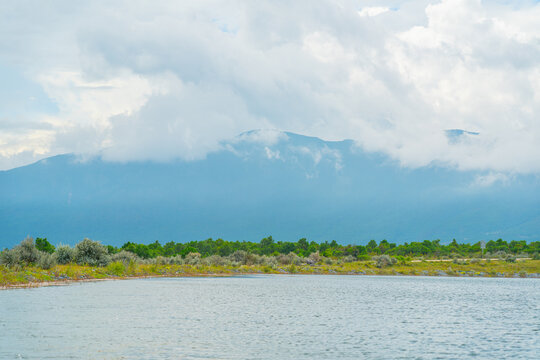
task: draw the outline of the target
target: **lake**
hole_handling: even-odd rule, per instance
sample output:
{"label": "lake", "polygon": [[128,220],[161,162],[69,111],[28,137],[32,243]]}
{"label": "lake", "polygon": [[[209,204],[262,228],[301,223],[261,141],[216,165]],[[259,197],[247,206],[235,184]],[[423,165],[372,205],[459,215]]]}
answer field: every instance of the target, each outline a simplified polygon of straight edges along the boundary
{"label": "lake", "polygon": [[210,278],[162,278],[78,283],[67,286],[18,289],[0,291],[0,359],[319,359],[503,359],[540,359],[540,281],[532,279],[423,277],[260,275],[256,276]]}

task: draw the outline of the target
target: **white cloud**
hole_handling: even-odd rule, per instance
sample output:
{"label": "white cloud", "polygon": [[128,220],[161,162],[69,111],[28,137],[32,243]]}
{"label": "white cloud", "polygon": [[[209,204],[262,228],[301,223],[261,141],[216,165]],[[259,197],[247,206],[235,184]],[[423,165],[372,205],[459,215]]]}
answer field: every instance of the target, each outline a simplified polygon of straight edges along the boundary
{"label": "white cloud", "polygon": [[274,151],[270,149],[270,148],[266,146],[264,149],[265,149],[266,154],[267,158],[271,160],[275,160],[280,159],[280,152],[281,151],[277,150]]}
{"label": "white cloud", "polygon": [[314,166],[317,166],[323,160],[327,161],[333,164],[334,169],[338,171],[343,168],[342,155],[339,150],[331,149],[325,145],[320,148],[312,148],[305,146],[289,146],[289,150],[294,154],[295,153],[306,155],[312,158]]}
{"label": "white cloud", "polygon": [[311,55],[323,63],[331,63],[341,61],[354,60],[354,54],[346,51],[337,39],[326,33],[316,32],[308,35],[303,39],[303,50]]}
{"label": "white cloud", "polygon": [[504,184],[508,183],[511,177],[509,175],[502,173],[498,173],[490,172],[490,173],[483,175],[478,175],[475,179],[473,185],[483,187],[488,187],[498,182]]}
{"label": "white cloud", "polygon": [[270,146],[282,141],[288,140],[288,136],[284,132],[274,129],[258,129],[242,133],[233,139],[234,142],[245,142],[258,143]]}
{"label": "white cloud", "polygon": [[153,95],[138,112],[120,114],[110,118],[109,146],[103,150],[103,158],[107,160],[120,161],[152,160],[167,161],[177,158],[188,160],[197,160],[205,157],[207,153],[221,149],[221,144],[216,140],[232,138],[244,129],[256,127],[258,123],[248,110],[243,98],[226,86],[202,86],[184,82],[172,74],[167,82],[166,91],[159,95]]}
{"label": "white cloud", "polygon": [[[220,142],[252,129],[275,129],[271,131],[245,135],[270,146],[281,129],[331,140],[352,138],[365,150],[385,152],[408,167],[441,164],[496,173],[540,171],[540,4],[525,1],[511,4],[473,0],[413,1],[370,1],[359,11],[357,1],[329,1],[316,2],[184,2],[160,1],[150,4],[127,2],[104,3],[91,1],[42,3],[30,8],[18,2],[0,4],[0,69],[5,63],[41,87],[57,112],[0,112],[0,169],[17,166],[42,157],[65,152],[102,152],[107,159],[118,161],[145,160],[198,159],[220,148]],[[450,142],[444,133],[447,129],[462,129],[480,133],[464,141]],[[14,84],[7,82],[0,85],[8,91]]]}
{"label": "white cloud", "polygon": [[371,17],[376,16],[389,11],[390,9],[387,7],[379,7],[375,6],[377,7],[366,7],[361,9],[358,13],[360,16],[365,17]]}

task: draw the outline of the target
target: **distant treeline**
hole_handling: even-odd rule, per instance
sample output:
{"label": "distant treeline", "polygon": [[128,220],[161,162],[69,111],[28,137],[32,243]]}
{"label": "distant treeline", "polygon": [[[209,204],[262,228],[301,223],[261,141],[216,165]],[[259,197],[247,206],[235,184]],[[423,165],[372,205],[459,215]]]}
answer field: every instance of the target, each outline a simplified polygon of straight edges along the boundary
{"label": "distant treeline", "polygon": [[88,239],[84,239],[73,247],[66,245],[53,246],[46,238],[26,239],[12,249],[5,249],[0,252],[0,265],[10,268],[17,268],[34,265],[43,269],[49,269],[58,264],[63,265],[71,263],[101,267],[120,262],[126,264],[157,264],[227,266],[254,265],[268,266],[273,269],[280,265],[311,265],[324,264],[328,265],[348,263],[358,261],[371,261],[380,268],[400,263],[406,264],[412,257],[439,258],[453,257],[457,264],[462,257],[476,258],[481,257],[496,258],[510,262],[516,262],[516,255],[520,257],[531,257],[536,260],[540,260],[540,242],[512,241],[508,243],[502,239],[487,242],[484,254],[480,244],[458,244],[455,240],[447,245],[441,245],[439,240],[407,243],[399,245],[384,240],[378,243],[372,239],[367,245],[340,245],[336,241],[319,243],[309,242],[304,238],[294,242],[275,242],[272,237],[267,237],[258,242],[229,242],[222,239],[210,239],[185,243],[169,242],[162,246],[158,241],[147,245],[127,242],[120,248],[103,245],[99,242]]}
{"label": "distant treeline", "polygon": [[[435,258],[446,257],[478,257],[482,255],[495,255],[503,253],[517,255],[538,255],[540,251],[540,242],[538,241],[528,243],[524,240],[507,242],[502,239],[487,241],[483,253],[480,242],[472,244],[464,243],[458,243],[455,239],[448,245],[441,244],[439,240],[405,243],[399,245],[383,240],[378,243],[373,239],[366,245],[341,245],[335,241],[318,243],[314,241],[309,242],[306,238],[302,238],[295,242],[288,242],[276,241],[271,236],[264,238],[259,242],[215,240],[211,238],[200,241],[193,241],[185,243],[168,242],[163,245],[158,241],[148,244],[139,244],[131,242],[124,243],[120,248],[109,245],[103,247],[110,256],[123,251],[130,252],[143,259],[153,259],[159,257],[166,257],[185,256],[191,253],[196,253],[203,257],[215,255],[226,257],[231,255],[238,251],[261,256],[275,256],[293,253],[300,257],[307,257],[315,253],[328,258],[354,257],[359,260],[364,260],[376,255]],[[52,254],[57,250],[46,238],[35,238],[35,248],[42,252]],[[60,247],[66,248],[66,244]]]}
{"label": "distant treeline", "polygon": [[[459,244],[455,239],[448,245],[441,244],[439,240],[406,243],[398,245],[384,240],[378,243],[373,239],[366,245],[340,245],[336,241],[319,243],[302,238],[295,242],[289,242],[275,241],[270,235],[258,242],[216,240],[210,239],[185,243],[167,242],[164,246],[157,241],[147,245],[127,242],[120,248],[108,246],[109,253],[113,254],[123,250],[131,252],[145,259],[161,256],[169,257],[179,255],[184,257],[190,253],[198,253],[203,257],[214,255],[228,256],[237,251],[245,251],[252,254],[272,256],[294,253],[302,257],[307,257],[311,254],[318,252],[321,256],[338,258],[348,256],[352,256],[358,259],[368,258],[372,256],[385,254],[393,256],[428,257],[437,257],[457,255],[470,257],[482,255],[481,242],[470,244],[465,243]],[[540,242],[513,241],[509,242],[500,239],[486,242],[484,253],[528,254],[532,255],[540,252]]]}

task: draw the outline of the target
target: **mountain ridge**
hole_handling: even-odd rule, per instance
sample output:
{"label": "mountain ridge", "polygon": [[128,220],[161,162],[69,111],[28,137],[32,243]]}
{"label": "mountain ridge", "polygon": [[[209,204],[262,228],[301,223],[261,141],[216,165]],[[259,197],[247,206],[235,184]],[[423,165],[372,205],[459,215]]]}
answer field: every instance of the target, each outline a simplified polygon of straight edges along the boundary
{"label": "mountain ridge", "polygon": [[293,241],[305,236],[310,240],[365,244],[371,239],[399,242],[440,238],[445,242],[455,238],[461,241],[501,238],[535,240],[540,232],[540,188],[536,176],[516,175],[509,183],[496,182],[486,185],[476,184],[485,173],[434,166],[415,169],[404,168],[383,154],[366,152],[355,146],[353,140],[329,141],[292,133],[259,130],[240,135],[203,159],[188,162],[180,160],[168,162],[109,162],[98,156],[78,161],[77,155],[67,154],[54,156],[22,167],[0,172],[0,246],[12,246],[27,235],[47,237],[54,243],[75,243],[87,236],[117,246],[127,241],[146,242],[186,241],[220,237],[230,240],[257,240],[271,234],[276,240]]}

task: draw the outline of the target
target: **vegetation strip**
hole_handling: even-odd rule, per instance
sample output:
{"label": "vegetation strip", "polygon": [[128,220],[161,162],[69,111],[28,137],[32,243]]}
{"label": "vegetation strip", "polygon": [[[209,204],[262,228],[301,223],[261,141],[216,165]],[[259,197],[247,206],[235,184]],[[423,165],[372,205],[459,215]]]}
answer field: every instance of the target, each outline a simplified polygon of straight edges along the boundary
{"label": "vegetation strip", "polygon": [[[401,256],[390,256],[397,247],[388,247],[385,242],[365,247],[371,252],[352,255],[348,249],[359,247],[355,245],[330,245],[321,255],[319,251],[309,252],[309,246],[305,252],[298,250],[305,245],[304,238],[295,243],[276,243],[270,238],[265,238],[253,249],[249,249],[254,243],[237,243],[247,247],[249,251],[238,249],[228,255],[210,255],[208,250],[202,256],[195,247],[184,255],[143,257],[130,250],[131,243],[127,243],[128,250],[105,246],[96,241],[85,239],[72,248],[66,245],[54,247],[45,239],[28,238],[12,249],[5,249],[0,254],[0,288],[34,286],[42,284],[55,285],[64,282],[143,277],[220,276],[246,274],[332,274],[355,275],[413,275],[436,276],[526,277],[540,278],[540,259],[538,255],[538,243],[521,243],[520,253],[512,253],[510,244],[505,243],[508,252],[500,250],[484,254],[480,251],[472,254],[479,257],[463,258],[465,251],[436,256],[432,254],[432,258]],[[298,252],[280,253],[275,251],[269,255],[253,252],[268,247],[270,252],[274,244],[279,248],[285,244]],[[209,239],[201,244],[220,243]],[[320,249],[324,243],[317,245]]]}

